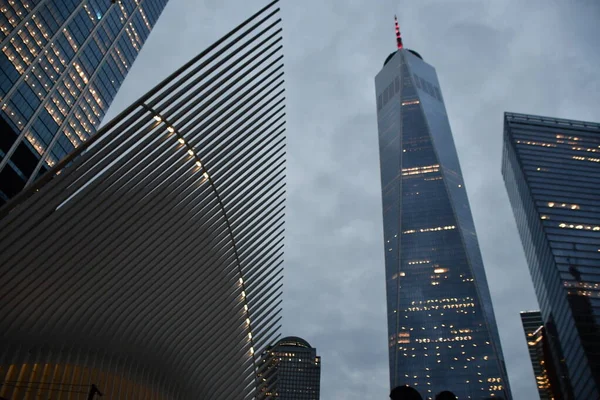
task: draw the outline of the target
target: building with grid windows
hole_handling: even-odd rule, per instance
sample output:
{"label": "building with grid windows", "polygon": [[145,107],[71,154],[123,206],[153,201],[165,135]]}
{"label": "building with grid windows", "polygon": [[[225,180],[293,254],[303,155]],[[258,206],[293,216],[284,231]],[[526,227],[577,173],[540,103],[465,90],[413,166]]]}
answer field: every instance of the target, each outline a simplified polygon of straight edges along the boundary
{"label": "building with grid windows", "polygon": [[461,399],[511,398],[507,375],[485,272],[459,162],[435,69],[424,61],[417,52],[403,48],[398,28],[398,50],[388,56],[382,69],[375,78],[380,157],[386,278],[390,381],[391,387],[407,384],[413,386],[429,399],[442,390],[451,390]]}
{"label": "building with grid windows", "polygon": [[548,336],[543,323],[540,311],[523,311],[520,315],[525,335],[539,395],[541,400],[557,400],[562,398],[558,388],[558,378],[550,352]]}
{"label": "building with grid windows", "polygon": [[563,399],[600,399],[600,124],[512,113],[505,113],[502,172],[529,267],[554,362],[556,366]]}
{"label": "building with grid windows", "polygon": [[163,400],[231,400],[256,399],[260,356],[277,337],[280,330],[286,193],[285,93],[280,8],[275,0],[222,37],[106,124],[50,170],[0,208],[0,398],[14,400],[45,399],[91,399],[98,390],[106,399]]}
{"label": "building with grid windows", "polygon": [[262,354],[259,378],[260,384],[259,399],[304,400],[320,400],[320,383],[321,361],[314,348],[306,341],[298,337],[285,337],[270,347]]}
{"label": "building with grid windows", "polygon": [[12,0],[2,2],[0,6],[0,120],[0,206],[84,142],[95,132],[136,57],[168,0]]}

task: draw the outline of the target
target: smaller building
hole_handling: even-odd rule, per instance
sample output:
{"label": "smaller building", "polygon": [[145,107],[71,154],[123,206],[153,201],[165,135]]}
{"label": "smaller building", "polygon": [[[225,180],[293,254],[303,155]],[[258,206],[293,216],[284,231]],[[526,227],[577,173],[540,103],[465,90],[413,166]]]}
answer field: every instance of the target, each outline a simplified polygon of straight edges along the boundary
{"label": "smaller building", "polygon": [[544,327],[542,317],[540,311],[524,311],[520,313],[526,339],[538,390],[541,400],[557,400],[562,398],[558,386],[556,371],[552,363],[552,358],[549,353],[550,351],[547,334]]}
{"label": "smaller building", "polygon": [[320,400],[320,383],[321,361],[317,355],[316,348],[311,347],[309,343],[302,338],[290,336],[282,339],[269,348],[262,355],[261,366],[259,370],[259,388],[260,392],[259,399],[304,400]]}
{"label": "smaller building", "polygon": [[599,317],[600,281],[600,156],[600,123],[570,120],[524,114],[504,113],[504,128],[502,172],[537,297],[544,326],[545,336],[551,348],[550,352],[560,383],[561,398],[569,400],[600,399],[600,324]]}

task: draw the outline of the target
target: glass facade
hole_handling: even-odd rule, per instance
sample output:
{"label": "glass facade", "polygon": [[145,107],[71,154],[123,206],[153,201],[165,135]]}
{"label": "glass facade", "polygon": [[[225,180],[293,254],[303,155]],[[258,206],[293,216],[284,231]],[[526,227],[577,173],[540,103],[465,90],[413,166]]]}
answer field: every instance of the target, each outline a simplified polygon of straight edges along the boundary
{"label": "glass facade", "polygon": [[451,390],[461,399],[511,398],[493,309],[474,226],[448,119],[435,70],[411,50],[402,49],[389,56],[375,80],[376,84],[384,233],[389,344],[390,382],[392,387],[405,384],[413,386],[429,399],[442,390]]}
{"label": "glass facade", "polygon": [[520,313],[521,318],[534,373],[538,390],[540,396],[540,400],[552,400],[561,398],[558,390],[557,377],[550,352],[548,337],[543,322],[540,311],[526,311]]}
{"label": "glass facade", "polygon": [[166,4],[166,0],[11,0],[1,2],[0,9],[0,167],[0,205],[90,137],[96,130],[142,46]]}
{"label": "glass facade", "polygon": [[259,399],[304,400],[320,400],[320,380],[321,362],[320,358],[316,353],[316,349],[303,339],[296,337],[287,337],[280,340],[273,346],[267,349],[262,357],[262,371],[259,376],[261,382]]}
{"label": "glass facade", "polygon": [[505,113],[502,172],[528,262],[543,321],[549,337],[555,364],[558,368],[562,399],[595,399],[600,397],[600,124],[511,113]]}

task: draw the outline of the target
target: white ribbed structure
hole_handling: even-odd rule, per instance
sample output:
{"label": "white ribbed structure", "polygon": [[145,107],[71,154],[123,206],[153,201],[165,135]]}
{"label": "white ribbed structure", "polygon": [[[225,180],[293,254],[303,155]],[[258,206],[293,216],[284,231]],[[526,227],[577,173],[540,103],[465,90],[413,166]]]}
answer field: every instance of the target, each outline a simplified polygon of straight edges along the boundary
{"label": "white ribbed structure", "polygon": [[169,77],[100,130],[98,134],[0,210],[0,396],[9,399],[86,399],[93,383],[109,399],[247,399],[256,395],[256,356],[277,338],[280,318],[285,188],[285,158],[283,69],[279,9],[274,1]]}

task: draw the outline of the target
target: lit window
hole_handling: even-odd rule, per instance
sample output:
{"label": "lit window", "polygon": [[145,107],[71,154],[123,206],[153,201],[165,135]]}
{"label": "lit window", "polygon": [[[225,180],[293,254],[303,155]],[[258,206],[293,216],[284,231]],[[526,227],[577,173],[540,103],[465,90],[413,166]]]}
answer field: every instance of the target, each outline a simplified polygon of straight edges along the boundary
{"label": "lit window", "polygon": [[418,100],[412,100],[410,101],[402,102],[402,106],[404,106],[420,104],[420,101]]}

